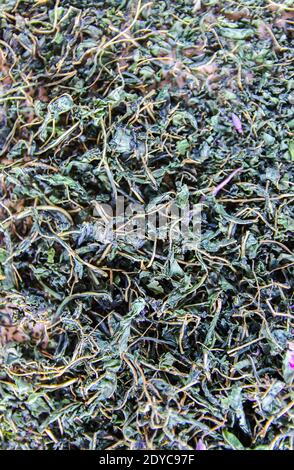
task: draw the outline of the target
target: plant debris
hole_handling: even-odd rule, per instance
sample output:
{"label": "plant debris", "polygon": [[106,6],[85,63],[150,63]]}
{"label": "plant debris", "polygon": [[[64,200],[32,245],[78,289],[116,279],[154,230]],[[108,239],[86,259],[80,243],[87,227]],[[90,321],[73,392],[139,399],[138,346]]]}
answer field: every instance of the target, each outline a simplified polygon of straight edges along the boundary
{"label": "plant debris", "polygon": [[[0,448],[5,449],[153,449],[158,450],[293,449],[293,271],[292,234],[293,230],[294,88],[293,41],[294,1],[235,0],[123,0],[8,0],[0,2],[0,141],[1,163],[0,194]],[[127,236],[119,236],[133,218],[139,226],[140,215],[113,213],[121,197],[132,207],[143,207],[150,215],[169,206],[201,205],[201,240],[198,246],[183,247],[174,230],[169,240],[151,223],[147,237],[138,240],[130,230]],[[102,228],[113,219],[115,236]]]}

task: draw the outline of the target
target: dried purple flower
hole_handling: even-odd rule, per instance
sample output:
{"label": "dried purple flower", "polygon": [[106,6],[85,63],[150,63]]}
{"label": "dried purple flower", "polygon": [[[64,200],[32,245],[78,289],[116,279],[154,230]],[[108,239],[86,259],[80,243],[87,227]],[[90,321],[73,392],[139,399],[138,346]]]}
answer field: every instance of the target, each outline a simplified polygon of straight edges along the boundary
{"label": "dried purple flower", "polygon": [[216,196],[219,191],[227,184],[228,184],[233,177],[239,172],[241,171],[241,168],[238,168],[232,172],[229,176],[218,185],[216,187],[212,192],[213,196]]}
{"label": "dried purple flower", "polygon": [[290,368],[293,369],[294,369],[294,352],[291,352],[290,355],[289,361],[288,363]]}
{"label": "dried purple flower", "polygon": [[207,450],[207,448],[205,444],[202,439],[199,439],[196,446],[196,450],[199,450],[204,451],[202,450]]}
{"label": "dried purple flower", "polygon": [[236,114],[232,113],[231,118],[232,118],[232,122],[234,126],[238,133],[243,134],[242,124],[240,119],[239,118]]}

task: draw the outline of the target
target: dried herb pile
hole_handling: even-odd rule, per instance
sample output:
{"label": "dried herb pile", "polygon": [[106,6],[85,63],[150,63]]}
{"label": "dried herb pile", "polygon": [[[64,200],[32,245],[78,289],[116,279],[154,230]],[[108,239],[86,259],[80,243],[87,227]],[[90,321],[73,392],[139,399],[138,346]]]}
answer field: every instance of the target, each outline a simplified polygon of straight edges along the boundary
{"label": "dried herb pile", "polygon": [[[0,448],[7,449],[192,449],[203,446],[209,449],[291,449],[293,445],[293,380],[294,364],[292,278],[293,187],[294,129],[293,1],[252,0],[102,1],[5,0],[0,2],[0,291]],[[185,251],[177,240],[147,239],[138,244],[130,239],[105,240],[98,229],[103,203],[114,207],[119,195],[150,210],[159,204],[203,203],[200,248]]]}

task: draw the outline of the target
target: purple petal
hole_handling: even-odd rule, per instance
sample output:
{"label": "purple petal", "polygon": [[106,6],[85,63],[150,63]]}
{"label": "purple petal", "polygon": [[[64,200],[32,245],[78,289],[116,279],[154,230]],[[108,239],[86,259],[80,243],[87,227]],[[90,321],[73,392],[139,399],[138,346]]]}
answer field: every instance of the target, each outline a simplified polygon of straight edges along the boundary
{"label": "purple petal", "polygon": [[231,117],[232,118],[232,122],[234,126],[238,133],[243,134],[242,124],[241,121],[238,116],[233,113]]}
{"label": "purple petal", "polygon": [[202,439],[199,439],[196,446],[196,450],[207,450],[206,446]]}
{"label": "purple petal", "polygon": [[234,170],[227,178],[218,185],[216,187],[213,191],[212,193],[215,197],[219,191],[228,183],[229,183],[232,178],[241,170],[241,168],[237,168],[239,169]]}

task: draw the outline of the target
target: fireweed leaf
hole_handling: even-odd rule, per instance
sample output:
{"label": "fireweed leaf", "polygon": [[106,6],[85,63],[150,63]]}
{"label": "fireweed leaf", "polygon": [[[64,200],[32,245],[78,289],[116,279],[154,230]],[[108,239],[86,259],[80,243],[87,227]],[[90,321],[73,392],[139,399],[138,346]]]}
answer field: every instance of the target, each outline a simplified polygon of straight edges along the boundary
{"label": "fireweed leaf", "polygon": [[238,439],[234,434],[226,430],[223,431],[223,436],[225,440],[229,446],[230,449],[237,450],[244,450],[244,447]]}
{"label": "fireweed leaf", "polygon": [[130,130],[119,128],[116,132],[114,137],[112,141],[112,144],[116,150],[120,153],[130,153],[133,148],[133,139]]}

